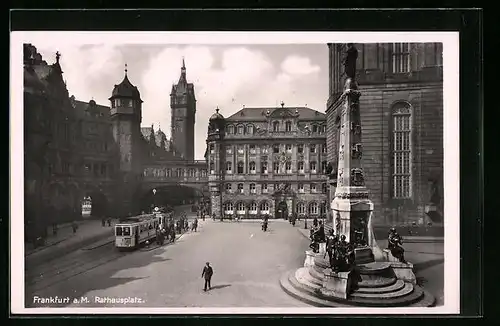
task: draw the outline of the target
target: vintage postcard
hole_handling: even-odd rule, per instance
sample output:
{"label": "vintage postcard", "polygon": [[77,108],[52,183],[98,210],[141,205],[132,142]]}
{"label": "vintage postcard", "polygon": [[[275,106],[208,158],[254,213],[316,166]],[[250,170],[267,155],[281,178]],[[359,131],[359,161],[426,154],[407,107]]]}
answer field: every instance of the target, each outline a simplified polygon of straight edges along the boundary
{"label": "vintage postcard", "polygon": [[11,312],[26,314],[119,314],[124,313],[171,314],[339,314],[459,314],[459,180],[458,33],[352,33],[132,32],[28,32],[11,32]]}

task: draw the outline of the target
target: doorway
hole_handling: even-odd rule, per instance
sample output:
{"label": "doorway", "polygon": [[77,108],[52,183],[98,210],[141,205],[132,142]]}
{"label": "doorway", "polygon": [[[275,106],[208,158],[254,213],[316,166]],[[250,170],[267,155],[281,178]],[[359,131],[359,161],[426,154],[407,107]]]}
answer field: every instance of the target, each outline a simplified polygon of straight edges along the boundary
{"label": "doorway", "polygon": [[276,206],[276,208],[275,217],[277,218],[288,219],[288,206],[285,200],[281,200]]}

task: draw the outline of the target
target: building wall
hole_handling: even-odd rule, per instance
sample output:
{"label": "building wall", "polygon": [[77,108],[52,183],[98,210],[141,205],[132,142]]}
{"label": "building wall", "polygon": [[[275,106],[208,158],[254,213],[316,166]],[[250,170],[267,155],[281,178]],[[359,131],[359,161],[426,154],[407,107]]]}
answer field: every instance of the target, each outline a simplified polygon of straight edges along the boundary
{"label": "building wall", "polygon": [[[375,203],[375,224],[402,224],[414,221],[420,223],[429,221],[425,213],[425,207],[430,201],[430,179],[437,179],[439,191],[442,199],[443,183],[442,177],[443,163],[443,97],[441,44],[420,44],[409,44],[410,59],[408,72],[394,72],[391,52],[392,44],[356,44],[359,51],[357,80],[362,94],[360,100],[363,152],[362,162],[365,175],[366,185],[370,192],[370,199]],[[392,108],[397,102],[405,102],[410,105],[412,126],[411,141],[412,156],[411,161],[411,176],[412,186],[411,197],[407,199],[394,199],[392,176],[393,159]],[[338,136],[336,122],[337,116],[338,98],[344,78],[338,79],[339,72],[344,68],[338,65],[331,68],[330,83],[330,97],[327,103],[328,160],[336,163]],[[340,45],[329,45],[330,62],[338,62]],[[440,207],[442,212],[443,204],[441,200]]]}

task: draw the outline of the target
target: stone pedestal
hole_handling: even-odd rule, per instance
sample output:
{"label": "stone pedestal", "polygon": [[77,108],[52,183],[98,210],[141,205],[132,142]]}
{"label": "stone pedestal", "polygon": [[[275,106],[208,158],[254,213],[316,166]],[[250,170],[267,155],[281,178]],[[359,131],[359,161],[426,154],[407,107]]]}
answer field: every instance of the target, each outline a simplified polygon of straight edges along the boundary
{"label": "stone pedestal", "polygon": [[355,254],[355,260],[356,264],[365,264],[370,263],[375,261],[374,256],[374,255],[371,248],[367,246],[368,247],[363,247],[357,248],[354,250]]}
{"label": "stone pedestal", "polygon": [[389,249],[384,249],[383,251],[385,260],[389,262],[394,273],[397,278],[406,282],[409,282],[415,285],[416,283],[416,277],[413,271],[413,264],[408,262],[404,263],[399,261],[398,259],[394,257]]}
{"label": "stone pedestal", "polygon": [[314,265],[314,259],[316,254],[311,250],[309,250],[305,252],[306,254],[305,262],[304,263],[304,267],[313,267]]}
{"label": "stone pedestal", "polygon": [[340,299],[347,299],[351,288],[352,280],[352,276],[350,271],[346,272],[333,272],[331,268],[327,268],[324,272],[324,278],[323,285],[321,289],[321,294],[328,297],[332,297]]}

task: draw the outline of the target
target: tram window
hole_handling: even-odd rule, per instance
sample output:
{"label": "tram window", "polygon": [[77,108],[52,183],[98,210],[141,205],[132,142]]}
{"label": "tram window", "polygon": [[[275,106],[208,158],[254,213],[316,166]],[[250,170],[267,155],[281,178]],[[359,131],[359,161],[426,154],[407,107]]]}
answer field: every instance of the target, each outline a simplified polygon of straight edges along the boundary
{"label": "tram window", "polygon": [[126,236],[130,236],[130,227],[123,227],[123,235]]}
{"label": "tram window", "polygon": [[121,236],[122,234],[122,227],[116,227],[116,236]]}

